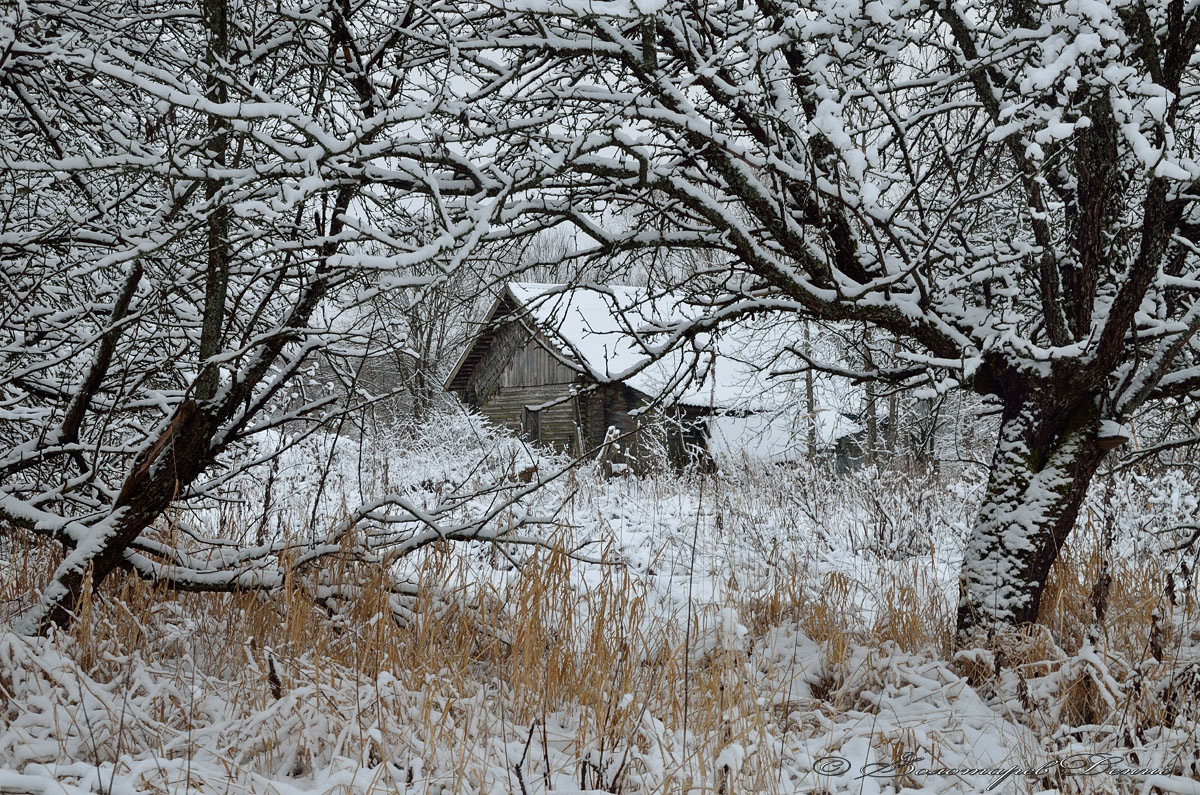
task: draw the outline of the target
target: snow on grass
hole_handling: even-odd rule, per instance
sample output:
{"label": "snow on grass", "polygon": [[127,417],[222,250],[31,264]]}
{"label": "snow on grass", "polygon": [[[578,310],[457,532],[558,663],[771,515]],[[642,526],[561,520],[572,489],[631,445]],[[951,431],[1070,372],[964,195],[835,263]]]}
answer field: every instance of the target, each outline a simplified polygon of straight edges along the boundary
{"label": "snow on grass", "polygon": [[[85,600],[75,630],[47,640],[0,632],[0,792],[547,793],[662,793],[1141,792],[1197,793],[1197,720],[1200,715],[1200,630],[1174,558],[1147,555],[1133,506],[1151,501],[1168,519],[1195,506],[1186,482],[1125,480],[1090,502],[1096,528],[1110,515],[1119,526],[1108,624],[1092,630],[1091,590],[1107,546],[1089,524],[1060,567],[1047,598],[1056,604],[1050,628],[997,640],[993,648],[953,652],[949,644],[962,543],[983,483],[922,472],[866,471],[840,479],[819,468],[747,467],[709,477],[599,478],[585,467],[562,475],[520,509],[554,514],[544,548],[435,544],[394,563],[423,592],[403,626],[390,619],[385,595],[365,587],[359,600],[331,618],[298,591],[266,595],[169,595],[130,579]],[[447,420],[363,449],[317,437],[284,455],[265,501],[266,474],[231,483],[225,492],[242,500],[200,508],[191,520],[249,534],[301,532],[385,491],[405,493],[424,506],[474,488],[555,472],[563,463],[472,421]],[[47,549],[12,547],[6,556],[6,615],[13,615],[55,557]],[[1123,766],[1168,773],[1107,774],[1107,753],[1120,754]],[[1091,775],[1068,775],[1059,764],[1091,764]],[[491,497],[482,496],[460,510],[476,510]],[[572,549],[606,562],[572,559]]]}

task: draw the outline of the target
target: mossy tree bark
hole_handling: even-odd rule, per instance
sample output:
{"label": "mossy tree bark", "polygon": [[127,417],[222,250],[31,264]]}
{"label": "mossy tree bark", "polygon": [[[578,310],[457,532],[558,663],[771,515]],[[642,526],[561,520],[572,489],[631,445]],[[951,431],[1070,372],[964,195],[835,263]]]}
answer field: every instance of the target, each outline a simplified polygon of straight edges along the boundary
{"label": "mossy tree bark", "polygon": [[965,550],[957,622],[959,643],[968,643],[994,631],[996,627],[1036,622],[1049,572],[1073,528],[1090,483],[1106,452],[1095,442],[1100,414],[1091,395],[1064,404],[1044,390],[1037,390],[1004,411],[984,499]]}

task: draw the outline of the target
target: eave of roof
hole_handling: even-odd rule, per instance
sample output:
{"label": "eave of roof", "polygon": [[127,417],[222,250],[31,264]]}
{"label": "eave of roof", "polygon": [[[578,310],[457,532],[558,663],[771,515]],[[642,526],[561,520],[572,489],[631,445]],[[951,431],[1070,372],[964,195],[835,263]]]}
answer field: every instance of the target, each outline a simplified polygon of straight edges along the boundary
{"label": "eave of roof", "polygon": [[[485,354],[497,329],[506,322],[520,322],[525,329],[541,346],[567,366],[586,375],[586,370],[572,354],[562,351],[535,322],[529,322],[532,317],[529,305],[512,289],[516,283],[507,283],[493,302],[480,329],[460,356],[442,386],[447,392],[466,389],[466,376],[462,374],[469,364],[477,363]],[[511,303],[511,309],[501,312],[506,303]],[[560,285],[543,285],[549,288]],[[459,375],[463,375],[463,380],[459,382]]]}

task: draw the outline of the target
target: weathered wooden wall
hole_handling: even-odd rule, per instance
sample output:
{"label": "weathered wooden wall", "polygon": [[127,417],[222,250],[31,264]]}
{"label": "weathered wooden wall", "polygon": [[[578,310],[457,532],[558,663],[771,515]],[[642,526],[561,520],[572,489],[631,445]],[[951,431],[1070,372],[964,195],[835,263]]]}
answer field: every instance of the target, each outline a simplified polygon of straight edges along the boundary
{"label": "weathered wooden wall", "polygon": [[510,387],[535,386],[550,384],[569,384],[575,382],[579,372],[567,366],[536,339],[519,323],[511,322],[494,331],[492,344],[473,369],[466,382],[469,399],[479,404],[488,400],[497,390]]}
{"label": "weathered wooden wall", "polygon": [[540,437],[532,440],[562,451],[577,452],[578,446],[576,427],[575,399],[568,384],[551,384],[538,386],[513,386],[500,389],[478,408],[493,423],[505,426],[518,433],[523,432],[522,423],[525,408],[540,406]]}
{"label": "weathered wooden wall", "polygon": [[580,373],[566,365],[520,324],[513,322],[498,328],[491,346],[476,365],[467,380],[467,397],[492,421],[518,432],[523,432],[523,421],[527,409],[537,409],[540,417],[538,438],[530,440],[565,451],[579,452],[576,398],[573,393],[580,377]]}
{"label": "weathered wooden wall", "polygon": [[488,338],[479,340],[484,349],[473,359],[458,388],[465,399],[493,422],[523,433],[527,411],[538,410],[539,418],[535,442],[579,456],[601,446],[608,428],[615,427],[625,438],[621,440],[622,461],[643,472],[663,462],[653,454],[665,450],[671,463],[679,467],[689,463],[696,448],[704,449],[705,439],[692,409],[671,409],[663,416],[638,417],[630,413],[645,404],[645,396],[622,384],[590,384],[583,373],[569,366],[547,348],[547,344],[518,322],[506,323],[488,334]]}
{"label": "weathered wooden wall", "polygon": [[[639,472],[649,471],[666,463],[678,468],[694,463],[707,464],[707,444],[701,419],[703,410],[686,407],[657,409],[635,415],[631,412],[648,404],[646,396],[627,386],[614,385],[607,387],[604,398],[604,426],[615,427],[625,437],[621,442],[626,462]],[[661,460],[664,453],[667,461]]]}

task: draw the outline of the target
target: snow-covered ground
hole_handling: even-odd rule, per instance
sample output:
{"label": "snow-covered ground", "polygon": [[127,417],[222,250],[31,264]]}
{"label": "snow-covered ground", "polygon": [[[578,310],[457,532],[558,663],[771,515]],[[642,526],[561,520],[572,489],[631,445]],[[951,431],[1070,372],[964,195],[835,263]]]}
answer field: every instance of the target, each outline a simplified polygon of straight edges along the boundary
{"label": "snow-covered ground", "polygon": [[[982,473],[861,472],[839,478],[819,467],[731,467],[713,477],[599,478],[585,466],[567,471],[493,520],[501,525],[520,513],[554,519],[533,530],[548,546],[436,544],[393,563],[394,571],[433,596],[414,599],[400,625],[369,590],[342,614],[330,617],[297,595],[164,597],[134,583],[88,601],[76,632],[43,640],[0,631],[0,792],[549,793],[1200,792],[1200,623],[1196,619],[1194,566],[1179,574],[1180,553],[1147,553],[1152,531],[1195,514],[1195,491],[1186,478],[1124,476],[1098,485],[1073,548],[1048,596],[1057,606],[1052,629],[997,641],[995,650],[950,651],[961,546],[982,489]],[[196,512],[196,524],[301,538],[385,493],[402,493],[424,508],[444,503],[447,494],[552,475],[563,465],[467,418],[440,418],[432,427],[364,447],[315,436],[285,454],[278,469],[230,481],[221,493],[239,499]],[[46,553],[8,549],[5,622],[15,614]],[[1114,581],[1106,625],[1089,631],[1092,581],[1103,557],[1107,528],[1112,528]],[[464,517],[497,503],[490,489],[459,508]]]}

